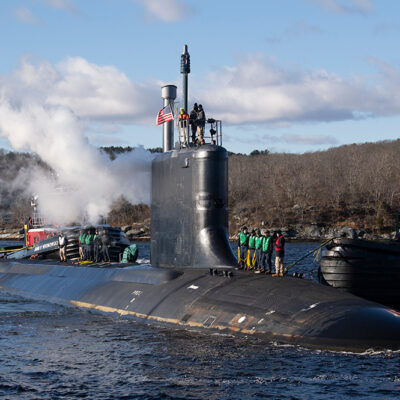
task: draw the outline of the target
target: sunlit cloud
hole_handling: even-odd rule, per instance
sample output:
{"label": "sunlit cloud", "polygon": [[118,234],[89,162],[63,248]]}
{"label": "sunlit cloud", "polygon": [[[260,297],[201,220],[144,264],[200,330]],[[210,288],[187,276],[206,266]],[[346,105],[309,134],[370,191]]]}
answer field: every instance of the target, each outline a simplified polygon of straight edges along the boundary
{"label": "sunlit cloud", "polygon": [[[220,119],[225,123],[238,126],[250,132],[247,136],[252,136],[252,128],[284,129],[297,123],[315,123],[365,119],[400,115],[400,72],[394,66],[374,57],[367,61],[378,71],[374,76],[355,76],[348,78],[323,70],[309,71],[297,66],[287,67],[258,55],[242,56],[235,65],[219,68],[200,79],[202,86],[192,85],[190,100],[204,104],[207,116]],[[115,134],[121,126],[134,124],[154,126],[154,118],[160,105],[160,89],[164,83],[157,80],[145,82],[135,81],[115,67],[94,64],[81,57],[70,57],[56,64],[45,61],[35,63],[28,59],[23,59],[20,66],[11,74],[0,76],[0,95],[7,96],[15,105],[39,101],[47,106],[64,108],[73,113],[83,124],[94,126],[103,134]],[[325,136],[314,138],[301,136],[284,136],[285,141],[324,144],[333,144],[333,138]]]}
{"label": "sunlit cloud", "polygon": [[148,15],[153,18],[166,22],[173,22],[180,21],[194,11],[184,0],[133,0],[137,3],[144,7]]}
{"label": "sunlit cloud", "polygon": [[338,144],[338,140],[332,136],[324,135],[308,135],[288,134],[283,134],[281,142],[293,144],[304,145],[333,145]]}
{"label": "sunlit cloud", "polygon": [[377,76],[355,76],[349,79],[324,70],[310,71],[297,67],[288,68],[256,55],[244,57],[235,65],[219,69],[209,74],[206,85],[196,93],[197,99],[211,109],[216,117],[234,125],[264,124],[270,127],[301,122],[327,122],[359,119],[400,114],[400,95],[395,94],[400,91],[400,72],[392,66],[376,59],[370,60],[378,70]]}
{"label": "sunlit cloud", "polygon": [[23,59],[19,68],[10,75],[0,76],[0,91],[17,103],[21,102],[26,103],[40,99],[49,106],[63,107],[71,111],[80,119],[105,123],[152,123],[159,103],[161,83],[157,81],[146,83],[134,83],[123,73],[113,66],[101,66],[90,63],[82,57],[70,57],[55,65],[45,61],[38,63],[33,63],[28,59]]}

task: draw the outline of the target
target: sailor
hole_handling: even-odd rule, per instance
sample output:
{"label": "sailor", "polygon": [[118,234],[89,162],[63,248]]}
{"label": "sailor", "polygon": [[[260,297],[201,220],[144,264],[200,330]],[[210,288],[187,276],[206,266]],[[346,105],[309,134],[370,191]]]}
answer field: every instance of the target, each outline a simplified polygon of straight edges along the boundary
{"label": "sailor", "polygon": [[86,250],[86,260],[91,261],[93,260],[93,241],[94,235],[92,234],[90,228],[85,238]]}
{"label": "sailor", "polygon": [[275,242],[275,265],[276,273],[272,275],[274,276],[284,276],[283,269],[284,249],[285,243],[285,239],[282,234],[281,230],[279,230],[275,233],[277,233],[277,238]]}
{"label": "sailor", "polygon": [[131,244],[131,245],[126,247],[123,253],[123,257],[122,258],[121,263],[129,263],[129,262],[133,263],[137,260],[139,252],[136,244]]}
{"label": "sailor", "polygon": [[191,131],[192,135],[191,134],[192,143],[194,144],[196,141],[197,119],[198,106],[195,102],[192,111],[191,109],[189,121],[191,127]]}
{"label": "sailor", "polygon": [[59,254],[60,260],[61,262],[65,262],[67,261],[66,254],[67,239],[64,235],[63,232],[60,232],[58,240],[59,248]]}
{"label": "sailor", "polygon": [[180,127],[183,137],[183,143],[186,145],[188,145],[188,141],[189,123],[189,116],[183,107],[180,109],[179,117],[178,118]]}
{"label": "sailor", "polygon": [[93,240],[94,254],[94,262],[96,262],[96,263],[100,261],[100,254],[102,242],[101,241],[98,230],[96,230],[95,233]]}
{"label": "sailor", "polygon": [[106,231],[104,230],[102,233],[101,237],[102,253],[103,261],[106,262],[110,262],[109,249],[110,245],[110,241]]}
{"label": "sailor", "polygon": [[246,226],[244,226],[239,234],[238,247],[238,262],[240,265],[240,269],[246,269],[247,258],[248,254],[248,241],[249,237],[248,230]]}
{"label": "sailor", "polygon": [[266,263],[268,263],[268,273],[272,273],[272,262],[273,242],[273,238],[271,235],[269,230],[267,230],[264,235],[262,247],[262,266],[263,272],[266,272]]}
{"label": "sailor", "polygon": [[85,258],[85,235],[86,237],[84,230],[80,230],[80,234],[78,239],[79,247],[79,256],[81,261],[83,261]]}
{"label": "sailor", "polygon": [[247,262],[247,269],[249,269],[249,270],[254,268],[256,263],[255,241],[256,238],[255,231],[254,229],[253,229],[250,234],[248,243],[249,249],[249,254]]}
{"label": "sailor", "polygon": [[201,104],[198,107],[196,122],[197,128],[197,133],[198,141],[200,145],[205,144],[204,137],[204,131],[206,119],[205,113]]}
{"label": "sailor", "polygon": [[261,271],[262,263],[262,246],[264,237],[261,234],[261,233],[260,229],[256,229],[255,246],[256,259],[255,268],[257,271]]}

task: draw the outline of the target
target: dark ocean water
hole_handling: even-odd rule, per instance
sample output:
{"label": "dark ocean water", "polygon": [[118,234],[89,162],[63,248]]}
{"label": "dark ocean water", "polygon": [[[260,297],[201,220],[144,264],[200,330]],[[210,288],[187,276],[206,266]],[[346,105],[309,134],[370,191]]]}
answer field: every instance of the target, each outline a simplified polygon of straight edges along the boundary
{"label": "dark ocean water", "polygon": [[[359,355],[309,350],[298,347],[266,343],[251,337],[234,337],[155,328],[127,320],[25,299],[0,292],[0,398],[8,399],[208,399],[400,399],[400,353],[384,352]],[[318,245],[314,243],[288,243],[287,248],[287,264]],[[316,277],[317,266],[310,257],[295,268],[299,272],[306,272],[308,277]],[[139,244],[141,260],[149,258],[149,244]]]}

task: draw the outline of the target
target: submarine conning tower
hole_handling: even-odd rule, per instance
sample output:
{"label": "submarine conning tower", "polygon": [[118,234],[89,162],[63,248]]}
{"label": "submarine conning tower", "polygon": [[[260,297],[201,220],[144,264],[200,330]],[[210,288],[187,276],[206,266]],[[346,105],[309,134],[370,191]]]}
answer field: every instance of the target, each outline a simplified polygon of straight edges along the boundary
{"label": "submarine conning tower", "polygon": [[[172,143],[171,136],[165,141],[166,132],[173,137],[173,121],[168,121],[164,127],[164,152],[154,159],[152,165],[151,237],[151,265],[158,267],[223,268],[233,268],[237,263],[231,249],[228,236],[228,155],[226,149],[217,144],[193,145],[185,145],[179,138],[175,148],[169,149],[166,143]],[[164,100],[164,106],[176,97],[176,88],[173,84],[162,87],[162,96]],[[220,121],[212,120],[215,128],[215,123]],[[221,139],[215,142],[220,143]]]}
{"label": "submarine conning tower", "polygon": [[236,261],[229,244],[228,233],[228,192],[227,188],[228,178],[228,153],[223,147],[215,145],[204,145],[199,147],[178,149],[163,153],[153,160],[152,169],[152,190],[151,249],[151,262],[153,266],[164,267],[197,267],[201,268],[218,267],[235,267]]}

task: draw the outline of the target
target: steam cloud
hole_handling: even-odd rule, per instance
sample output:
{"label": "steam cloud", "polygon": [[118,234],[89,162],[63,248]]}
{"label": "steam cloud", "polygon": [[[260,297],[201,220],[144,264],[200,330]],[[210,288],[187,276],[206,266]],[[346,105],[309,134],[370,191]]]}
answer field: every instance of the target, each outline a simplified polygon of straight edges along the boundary
{"label": "steam cloud", "polygon": [[[22,69],[17,71],[11,76],[0,78],[0,135],[6,137],[15,150],[35,152],[53,169],[54,174],[47,174],[37,169],[31,172],[30,186],[25,189],[27,193],[35,193],[39,195],[40,209],[49,220],[62,224],[80,220],[85,215],[92,224],[102,215],[107,215],[112,203],[122,195],[133,204],[149,203],[150,198],[151,166],[152,154],[141,148],[136,149],[111,161],[108,156],[89,144],[84,135],[82,122],[72,108],[51,101],[52,85],[57,78],[54,71],[34,68],[25,64]],[[16,182],[26,182],[26,177],[16,177]],[[95,103],[96,98],[92,97],[91,101]]]}

